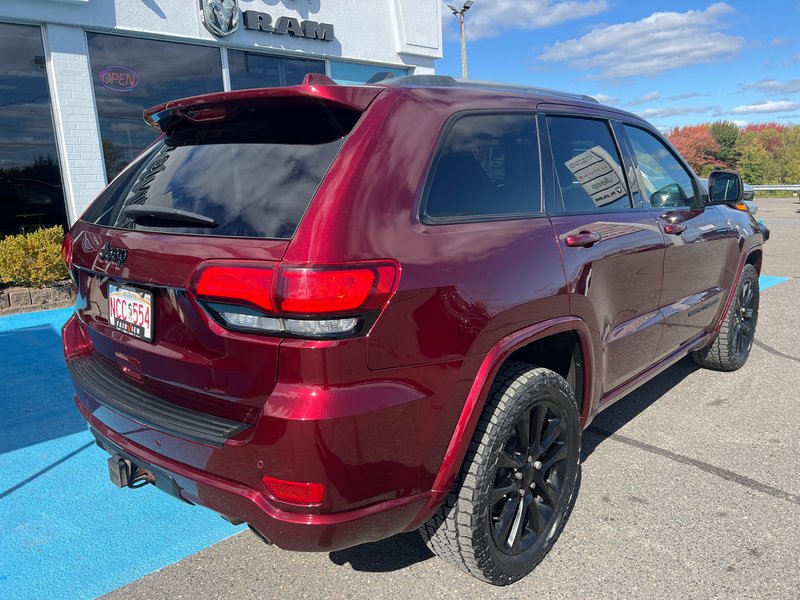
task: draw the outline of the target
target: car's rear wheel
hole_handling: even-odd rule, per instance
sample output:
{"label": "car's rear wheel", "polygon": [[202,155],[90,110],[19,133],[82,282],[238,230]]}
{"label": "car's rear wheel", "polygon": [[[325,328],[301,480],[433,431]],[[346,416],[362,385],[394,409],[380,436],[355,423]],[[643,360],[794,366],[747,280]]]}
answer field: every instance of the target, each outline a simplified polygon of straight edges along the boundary
{"label": "car's rear wheel", "polygon": [[496,378],[455,488],[437,513],[421,530],[424,539],[437,555],[472,575],[496,585],[507,585],[526,575],[544,558],[563,528],[574,498],[579,469],[580,433],[577,408],[572,391],[564,379],[552,371],[518,363],[506,363]]}
{"label": "car's rear wheel", "polygon": [[759,308],[759,283],[757,270],[751,264],[745,264],[739,283],[718,335],[710,345],[692,354],[695,361],[704,367],[724,371],[732,371],[738,369],[744,365],[749,355],[753,343]]}

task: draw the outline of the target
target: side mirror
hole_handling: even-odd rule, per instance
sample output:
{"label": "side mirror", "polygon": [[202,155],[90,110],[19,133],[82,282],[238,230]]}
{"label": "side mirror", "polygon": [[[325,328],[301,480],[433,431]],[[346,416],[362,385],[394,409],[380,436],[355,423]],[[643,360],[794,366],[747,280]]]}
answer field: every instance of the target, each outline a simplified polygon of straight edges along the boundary
{"label": "side mirror", "polygon": [[709,200],[713,203],[738,203],[742,201],[743,195],[743,183],[741,178],[736,172],[728,171],[714,171],[709,175],[708,186]]}

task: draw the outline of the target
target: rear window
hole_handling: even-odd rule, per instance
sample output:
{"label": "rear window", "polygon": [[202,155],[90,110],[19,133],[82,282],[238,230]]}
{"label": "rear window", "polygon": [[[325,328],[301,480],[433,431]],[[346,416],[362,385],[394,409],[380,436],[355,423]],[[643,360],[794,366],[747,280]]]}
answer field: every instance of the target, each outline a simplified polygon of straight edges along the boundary
{"label": "rear window", "polygon": [[[114,228],[199,235],[290,239],[317,189],[357,119],[357,114],[335,114],[322,105],[314,107],[274,107],[270,110],[237,108],[236,118],[223,123],[180,127],[137,160],[135,164],[103,192],[83,216],[84,221]],[[152,211],[150,215],[132,217],[126,207],[141,207]],[[174,216],[176,210],[195,215],[184,222]]]}

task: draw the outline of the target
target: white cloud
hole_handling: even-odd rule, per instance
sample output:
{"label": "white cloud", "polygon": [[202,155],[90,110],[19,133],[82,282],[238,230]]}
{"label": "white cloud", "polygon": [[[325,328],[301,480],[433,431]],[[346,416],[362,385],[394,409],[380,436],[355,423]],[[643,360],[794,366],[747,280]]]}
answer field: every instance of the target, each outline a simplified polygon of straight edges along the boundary
{"label": "white cloud", "polygon": [[800,92],[800,79],[781,81],[774,79],[766,79],[756,82],[752,82],[746,83],[741,87],[746,90],[757,90],[769,94],[783,94],[796,93]]}
{"label": "white cloud", "polygon": [[611,105],[616,105],[619,103],[619,99],[616,97],[600,93],[592,94],[592,95],[596,100],[602,104]]}
{"label": "white cloud", "polygon": [[775,37],[770,42],[772,46],[783,46],[787,45],[788,41],[785,37]]}
{"label": "white cloud", "polygon": [[661,98],[661,92],[653,91],[642,96],[634,99],[626,103],[626,106],[635,106],[643,104],[657,100]]}
{"label": "white cloud", "polygon": [[701,106],[685,107],[670,106],[666,107],[647,109],[635,113],[645,119],[663,118],[668,117],[719,111],[719,106]]}
{"label": "white cloud", "polygon": [[[496,37],[507,30],[535,30],[554,26],[567,21],[593,16],[605,12],[609,8],[607,0],[482,0],[475,3],[466,14],[465,26],[468,40]],[[455,23],[447,4],[451,4],[457,8],[463,6],[462,0],[444,2],[443,17],[449,17]]]}
{"label": "white cloud", "polygon": [[763,101],[748,105],[738,106],[723,114],[731,114],[735,115],[765,113],[786,112],[800,110],[800,102],[795,102],[783,100],[781,101]]}
{"label": "white cloud", "polygon": [[675,12],[657,12],[639,21],[598,27],[583,36],[547,46],[539,56],[539,60],[553,62],[568,62],[572,68],[588,71],[587,78],[596,79],[624,78],[639,76],[657,76],[667,71],[695,64],[715,63],[737,55],[743,47],[744,41],[743,37],[727,35],[719,32],[725,25],[721,18],[735,11],[730,5],[720,2],[711,5],[704,10],[693,10],[681,13]]}
{"label": "white cloud", "polygon": [[732,122],[738,127],[741,129],[745,127],[750,124],[750,122],[746,120],[733,120]]}
{"label": "white cloud", "polygon": [[706,96],[709,94],[703,94],[699,92],[687,92],[689,93],[684,93],[667,97],[666,96],[665,100],[673,101],[676,100],[687,99],[702,96]]}
{"label": "white cloud", "polygon": [[789,67],[799,62],[800,62],[800,54],[795,54],[790,58],[784,61],[783,64],[784,67]]}

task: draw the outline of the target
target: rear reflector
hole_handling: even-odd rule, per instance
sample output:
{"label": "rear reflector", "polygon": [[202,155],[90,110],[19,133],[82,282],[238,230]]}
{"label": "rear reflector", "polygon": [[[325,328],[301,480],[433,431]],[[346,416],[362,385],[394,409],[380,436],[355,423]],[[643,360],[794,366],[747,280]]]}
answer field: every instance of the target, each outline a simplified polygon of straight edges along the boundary
{"label": "rear reflector", "polygon": [[93,344],[87,330],[75,313],[67,321],[62,329],[62,345],[66,361],[69,362],[92,353],[93,349]]}
{"label": "rear reflector", "polygon": [[264,476],[262,481],[269,492],[275,499],[288,503],[308,505],[321,503],[324,495],[324,485],[319,483],[304,483],[287,481]]}

